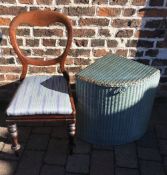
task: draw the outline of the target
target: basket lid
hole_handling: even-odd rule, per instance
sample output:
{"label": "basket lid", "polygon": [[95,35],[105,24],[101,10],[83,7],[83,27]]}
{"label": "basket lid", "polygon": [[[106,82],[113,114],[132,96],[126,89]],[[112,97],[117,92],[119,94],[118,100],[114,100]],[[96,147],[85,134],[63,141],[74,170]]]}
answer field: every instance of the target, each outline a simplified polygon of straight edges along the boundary
{"label": "basket lid", "polygon": [[111,87],[123,87],[138,83],[139,82],[146,80],[152,76],[156,75],[157,73],[159,77],[161,72],[157,69],[153,67],[142,64],[132,60],[130,60],[124,57],[111,54],[109,54],[99,59],[92,64],[88,66],[77,74],[76,77],[79,79],[102,86]]}

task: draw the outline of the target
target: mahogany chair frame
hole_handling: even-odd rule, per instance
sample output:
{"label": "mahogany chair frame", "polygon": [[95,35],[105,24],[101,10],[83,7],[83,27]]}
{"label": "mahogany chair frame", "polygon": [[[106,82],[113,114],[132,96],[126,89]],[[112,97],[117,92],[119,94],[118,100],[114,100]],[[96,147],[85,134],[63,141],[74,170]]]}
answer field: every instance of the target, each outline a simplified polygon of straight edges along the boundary
{"label": "mahogany chair frame", "polygon": [[[27,73],[28,65],[43,66],[48,66],[58,64],[60,64],[60,69],[63,75],[67,82],[69,95],[72,108],[72,113],[68,115],[63,115],[65,114],[59,115],[40,115],[8,116],[6,113],[6,121],[8,125],[8,130],[11,136],[12,145],[12,149],[14,150],[17,155],[20,148],[20,146],[18,140],[18,135],[16,123],[21,122],[46,122],[65,121],[67,122],[67,126],[69,139],[69,149],[70,153],[72,153],[74,142],[75,129],[76,117],[76,111],[74,101],[71,90],[69,80],[69,75],[67,71],[65,69],[65,62],[66,58],[71,46],[72,40],[72,26],[70,20],[64,15],[60,13],[53,11],[46,11],[36,10],[34,11],[26,12],[22,13],[14,18],[10,24],[9,33],[12,46],[22,64],[22,72],[20,77],[20,81],[24,80],[24,77],[25,79]],[[31,26],[48,26],[51,24],[56,23],[54,22],[59,22],[64,24],[66,28],[68,37],[67,40],[67,44],[63,54],[56,58],[51,60],[46,60],[31,58],[24,55],[20,49],[17,42],[16,35],[16,30],[19,25],[23,23],[25,24],[29,24]]]}

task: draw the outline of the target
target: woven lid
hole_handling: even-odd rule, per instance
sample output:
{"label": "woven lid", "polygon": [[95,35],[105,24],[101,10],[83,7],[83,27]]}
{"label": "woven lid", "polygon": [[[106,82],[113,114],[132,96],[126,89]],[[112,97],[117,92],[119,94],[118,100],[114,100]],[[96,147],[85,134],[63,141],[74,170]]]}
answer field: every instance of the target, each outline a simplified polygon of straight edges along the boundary
{"label": "woven lid", "polygon": [[160,71],[157,69],[153,67],[145,65],[129,59],[119,56],[111,54],[109,54],[99,59],[94,63],[90,65],[81,71],[76,75],[79,79],[102,86],[111,87],[123,87],[138,83],[139,82],[147,80],[153,76],[158,75],[156,76],[160,76]]}

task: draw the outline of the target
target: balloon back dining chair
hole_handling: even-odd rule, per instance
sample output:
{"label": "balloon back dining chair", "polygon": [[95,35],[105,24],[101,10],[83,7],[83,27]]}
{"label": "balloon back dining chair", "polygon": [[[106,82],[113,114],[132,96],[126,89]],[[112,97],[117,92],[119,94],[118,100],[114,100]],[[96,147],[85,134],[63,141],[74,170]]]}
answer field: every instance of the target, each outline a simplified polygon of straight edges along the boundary
{"label": "balloon back dining chair", "polygon": [[[72,154],[74,142],[76,114],[75,106],[73,97],[71,92],[69,80],[69,75],[65,68],[65,61],[71,46],[72,40],[72,26],[70,20],[64,15],[60,13],[54,11],[44,10],[46,11],[36,10],[35,11],[25,12],[20,14],[14,18],[10,24],[9,32],[11,44],[20,61],[22,65],[22,72],[20,78],[20,83],[19,87],[9,105],[6,111],[6,121],[8,125],[8,130],[11,136],[12,148],[15,152],[17,156],[21,147],[18,141],[17,123],[22,122],[47,122],[66,121],[67,125],[67,129],[69,138],[69,150]],[[26,56],[24,55],[17,42],[16,31],[17,27],[23,24],[27,24],[33,27],[38,26],[44,27],[56,22],[62,23],[65,27],[67,32],[67,42],[66,47],[64,51],[59,57],[52,59],[46,60],[38,58]],[[36,75],[26,76],[29,65],[40,66],[49,66],[59,64],[62,74],[50,76],[46,75]]]}

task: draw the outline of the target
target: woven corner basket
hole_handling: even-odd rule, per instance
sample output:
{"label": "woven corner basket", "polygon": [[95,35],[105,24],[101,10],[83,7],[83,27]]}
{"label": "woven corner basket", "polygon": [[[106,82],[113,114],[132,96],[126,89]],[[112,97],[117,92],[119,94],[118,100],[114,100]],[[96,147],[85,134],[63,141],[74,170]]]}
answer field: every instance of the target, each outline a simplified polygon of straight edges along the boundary
{"label": "woven corner basket", "polygon": [[150,66],[147,66],[137,62],[115,55],[110,54],[105,56],[83,70],[76,75],[76,89],[78,105],[77,124],[77,128],[79,137],[89,142],[94,144],[105,145],[114,145],[127,143],[136,140],[142,136],[146,131],[149,120],[153,102],[155,95],[156,89],[158,85],[160,76],[160,71]]}

